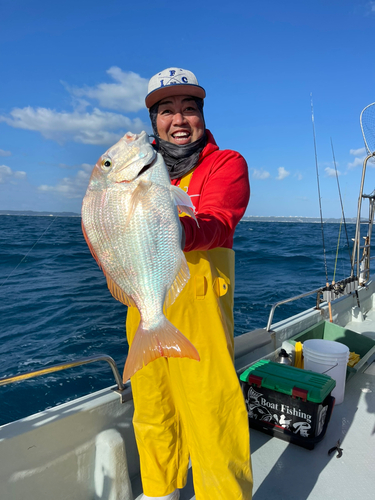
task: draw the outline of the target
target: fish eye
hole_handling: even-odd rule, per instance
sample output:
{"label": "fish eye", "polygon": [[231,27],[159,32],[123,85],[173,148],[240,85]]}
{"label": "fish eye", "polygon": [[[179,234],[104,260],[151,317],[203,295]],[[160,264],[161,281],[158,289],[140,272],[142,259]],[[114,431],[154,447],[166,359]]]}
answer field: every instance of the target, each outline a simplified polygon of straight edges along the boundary
{"label": "fish eye", "polygon": [[112,160],[107,157],[102,159],[101,165],[103,169],[103,170],[107,170],[111,168],[112,166]]}

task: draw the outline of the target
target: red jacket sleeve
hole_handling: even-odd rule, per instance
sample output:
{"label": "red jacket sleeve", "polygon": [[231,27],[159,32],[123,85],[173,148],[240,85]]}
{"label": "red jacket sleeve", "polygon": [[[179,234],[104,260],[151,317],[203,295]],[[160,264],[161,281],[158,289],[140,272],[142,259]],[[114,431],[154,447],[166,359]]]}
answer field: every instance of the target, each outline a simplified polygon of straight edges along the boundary
{"label": "red jacket sleeve", "polygon": [[190,217],[182,217],[181,221],[184,227],[186,236],[185,252],[196,250],[207,250],[219,247],[232,248],[234,231],[236,226],[244,214],[250,197],[250,190],[247,163],[244,158],[236,151],[225,150],[212,153],[213,159],[209,157],[202,162],[202,168],[205,161],[210,160],[211,167],[205,175],[201,189],[198,209],[196,215],[199,225]]}

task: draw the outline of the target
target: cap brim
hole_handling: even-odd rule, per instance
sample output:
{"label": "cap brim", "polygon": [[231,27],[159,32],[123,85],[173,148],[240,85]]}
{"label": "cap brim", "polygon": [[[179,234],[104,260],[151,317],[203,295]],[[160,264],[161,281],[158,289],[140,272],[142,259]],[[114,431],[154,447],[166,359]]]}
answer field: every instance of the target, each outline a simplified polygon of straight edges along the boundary
{"label": "cap brim", "polygon": [[149,109],[156,103],[165,98],[170,96],[183,95],[187,95],[204,99],[206,97],[206,93],[204,89],[198,85],[188,84],[176,84],[174,85],[169,85],[155,90],[151,92],[146,96],[145,101],[146,107]]}

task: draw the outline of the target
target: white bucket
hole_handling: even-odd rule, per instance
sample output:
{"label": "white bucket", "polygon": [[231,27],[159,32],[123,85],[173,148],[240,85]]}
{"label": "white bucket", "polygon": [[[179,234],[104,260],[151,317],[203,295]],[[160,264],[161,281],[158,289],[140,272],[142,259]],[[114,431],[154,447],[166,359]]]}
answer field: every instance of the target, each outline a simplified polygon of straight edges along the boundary
{"label": "white bucket", "polygon": [[335,404],[339,404],[343,402],[344,396],[347,364],[349,356],[349,348],[343,344],[333,341],[321,339],[306,340],[303,344],[304,369],[313,371],[319,373],[323,373],[333,378],[336,382],[336,386],[332,392],[332,396],[336,399]]}

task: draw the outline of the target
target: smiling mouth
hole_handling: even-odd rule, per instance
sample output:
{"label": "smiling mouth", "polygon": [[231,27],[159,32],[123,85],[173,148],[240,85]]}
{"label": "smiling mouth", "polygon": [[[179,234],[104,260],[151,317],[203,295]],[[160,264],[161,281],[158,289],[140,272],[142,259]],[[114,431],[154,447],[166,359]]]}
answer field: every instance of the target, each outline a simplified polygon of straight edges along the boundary
{"label": "smiling mouth", "polygon": [[179,142],[185,142],[190,139],[191,135],[192,134],[188,131],[178,131],[174,133],[173,132],[172,136],[174,140],[178,143]]}

